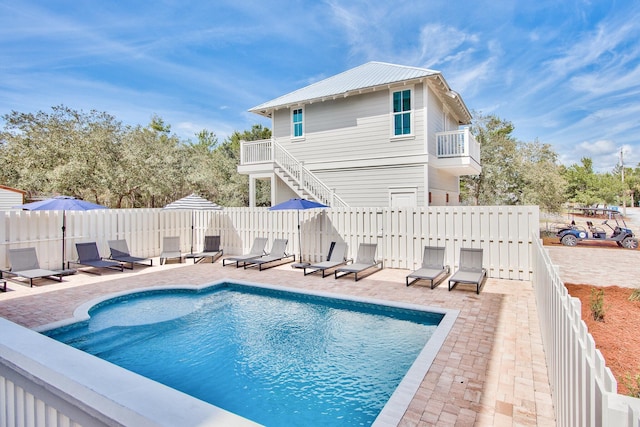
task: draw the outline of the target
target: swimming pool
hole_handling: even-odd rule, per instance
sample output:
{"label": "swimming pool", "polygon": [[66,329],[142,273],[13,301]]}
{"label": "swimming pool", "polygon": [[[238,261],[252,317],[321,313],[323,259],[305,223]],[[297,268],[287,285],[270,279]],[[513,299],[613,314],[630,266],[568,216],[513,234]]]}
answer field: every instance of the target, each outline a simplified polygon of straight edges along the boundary
{"label": "swimming pool", "polygon": [[442,342],[447,333],[437,329],[448,314],[447,324],[452,325],[451,313],[445,310],[427,311],[423,308],[404,306],[383,306],[364,300],[331,298],[327,295],[289,292],[278,288],[242,284],[222,283],[196,290],[192,289],[153,290],[123,295],[100,302],[89,310],[90,320],[48,331],[46,335],[220,407],[265,425],[371,425],[381,412],[407,372],[417,367],[420,381],[437,351],[430,339],[435,333]]}

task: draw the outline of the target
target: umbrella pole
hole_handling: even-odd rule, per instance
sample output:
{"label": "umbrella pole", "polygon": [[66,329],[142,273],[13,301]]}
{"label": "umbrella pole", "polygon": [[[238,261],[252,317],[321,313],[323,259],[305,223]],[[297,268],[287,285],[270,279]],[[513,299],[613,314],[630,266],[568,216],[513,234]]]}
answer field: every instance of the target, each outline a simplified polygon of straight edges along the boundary
{"label": "umbrella pole", "polygon": [[191,244],[190,253],[193,254],[193,250],[194,232],[194,212],[192,209],[191,224]]}
{"label": "umbrella pole", "polygon": [[66,212],[64,209],[63,212],[62,233],[62,270],[66,269],[65,268],[65,244],[66,224]]}
{"label": "umbrella pole", "polygon": [[298,210],[298,227],[299,247],[299,263],[302,263],[302,254],[301,237],[301,233],[300,214],[300,210]]}

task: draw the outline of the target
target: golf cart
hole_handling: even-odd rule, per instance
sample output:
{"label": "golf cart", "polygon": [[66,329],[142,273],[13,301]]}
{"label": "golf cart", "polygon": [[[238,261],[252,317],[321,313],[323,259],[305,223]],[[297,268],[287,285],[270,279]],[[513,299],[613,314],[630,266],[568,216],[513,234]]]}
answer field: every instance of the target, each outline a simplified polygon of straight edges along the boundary
{"label": "golf cart", "polygon": [[[610,236],[607,236],[607,231],[602,227],[594,225],[592,221],[586,221],[587,227],[578,226],[573,222],[570,224],[559,228],[556,234],[562,244],[568,246],[575,246],[581,241],[607,241],[616,242],[617,245],[628,249],[638,249],[638,241],[631,229],[628,228],[620,213],[616,210],[611,209],[607,209],[602,212],[609,217],[602,222],[602,226],[607,226],[611,232]],[[615,221],[615,226],[610,225],[608,221]]]}

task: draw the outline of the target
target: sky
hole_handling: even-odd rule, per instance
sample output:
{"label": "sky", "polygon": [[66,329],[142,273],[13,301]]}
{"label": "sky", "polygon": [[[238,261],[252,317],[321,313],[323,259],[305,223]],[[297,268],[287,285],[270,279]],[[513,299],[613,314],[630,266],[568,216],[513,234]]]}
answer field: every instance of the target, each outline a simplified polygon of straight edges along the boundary
{"label": "sky", "polygon": [[266,101],[373,60],[439,70],[454,91],[460,93],[469,110],[486,115],[493,114],[514,124],[513,136],[521,141],[550,144],[563,164],[572,165],[589,156],[597,172],[609,172],[623,159],[625,166],[634,167],[640,163],[640,3],[636,0],[418,0],[414,1],[344,0],[254,1],[201,0],[191,1],[157,0],[153,2],[118,1],[0,0],[0,116],[16,111],[23,113],[50,112],[53,106],[62,105],[77,110],[107,112],[127,125],[147,125],[155,115],[163,119],[180,138],[196,140],[195,134],[204,129],[214,132],[221,141],[237,130],[241,132],[258,123],[270,128],[270,121],[247,110]]}

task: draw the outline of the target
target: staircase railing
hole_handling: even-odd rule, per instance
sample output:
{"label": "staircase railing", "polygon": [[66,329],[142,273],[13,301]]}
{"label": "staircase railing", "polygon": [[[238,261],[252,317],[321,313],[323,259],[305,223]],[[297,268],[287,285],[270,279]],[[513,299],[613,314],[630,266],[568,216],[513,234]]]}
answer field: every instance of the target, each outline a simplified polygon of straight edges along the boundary
{"label": "staircase railing", "polygon": [[304,163],[299,161],[279,144],[274,141],[272,142],[273,152],[273,160],[276,165],[282,169],[303,189],[320,202],[328,205],[332,207],[348,207],[347,203],[337,195],[312,172],[304,167]]}

